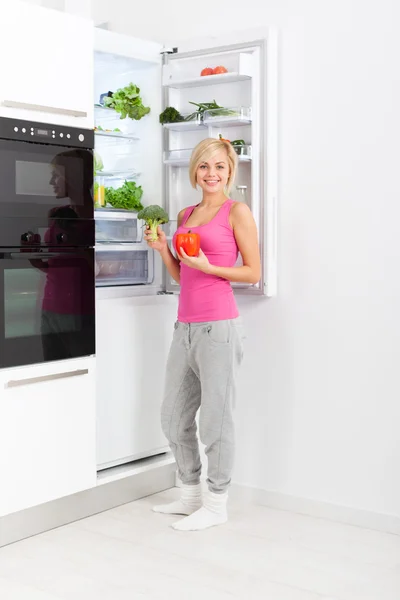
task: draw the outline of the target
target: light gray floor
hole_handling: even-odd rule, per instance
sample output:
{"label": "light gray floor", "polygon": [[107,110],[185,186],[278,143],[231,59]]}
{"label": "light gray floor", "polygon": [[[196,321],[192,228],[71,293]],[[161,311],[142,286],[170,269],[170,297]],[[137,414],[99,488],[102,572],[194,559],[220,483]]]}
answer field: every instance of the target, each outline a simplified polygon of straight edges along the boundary
{"label": "light gray floor", "polygon": [[152,505],[177,497],[179,491],[175,489],[109,511],[0,549],[0,599],[9,600],[224,600],[400,600],[400,537],[258,506],[231,503],[229,524],[202,532],[180,533],[168,527],[177,517],[154,514],[150,509]]}

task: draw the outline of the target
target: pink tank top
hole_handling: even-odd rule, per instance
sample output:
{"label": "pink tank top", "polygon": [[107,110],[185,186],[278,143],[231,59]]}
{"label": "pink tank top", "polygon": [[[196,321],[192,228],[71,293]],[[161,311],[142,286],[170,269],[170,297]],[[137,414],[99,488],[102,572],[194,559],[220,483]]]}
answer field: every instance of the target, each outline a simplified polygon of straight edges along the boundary
{"label": "pink tank top", "polygon": [[[181,287],[178,312],[178,320],[185,323],[204,322],[233,319],[239,316],[235,299],[230,282],[217,276],[206,274],[181,263],[180,280]],[[234,201],[228,199],[221,207],[216,215],[209,223],[195,227],[185,227],[186,223],[196,206],[191,206],[185,211],[182,223],[173,237],[173,247],[175,248],[176,234],[191,231],[199,234],[201,249],[213,265],[224,267],[234,267],[238,257],[238,248],[232,228],[229,222],[229,214]]]}

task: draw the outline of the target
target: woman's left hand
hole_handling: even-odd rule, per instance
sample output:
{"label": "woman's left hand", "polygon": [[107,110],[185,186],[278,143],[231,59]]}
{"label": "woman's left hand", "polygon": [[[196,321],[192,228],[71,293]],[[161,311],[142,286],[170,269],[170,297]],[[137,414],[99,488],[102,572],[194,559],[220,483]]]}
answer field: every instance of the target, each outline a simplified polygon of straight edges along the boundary
{"label": "woman's left hand", "polygon": [[195,257],[188,256],[185,252],[183,248],[180,248],[181,252],[178,256],[182,263],[189,267],[203,272],[207,274],[211,274],[212,265],[211,266],[207,257],[200,248],[199,252],[199,256]]}

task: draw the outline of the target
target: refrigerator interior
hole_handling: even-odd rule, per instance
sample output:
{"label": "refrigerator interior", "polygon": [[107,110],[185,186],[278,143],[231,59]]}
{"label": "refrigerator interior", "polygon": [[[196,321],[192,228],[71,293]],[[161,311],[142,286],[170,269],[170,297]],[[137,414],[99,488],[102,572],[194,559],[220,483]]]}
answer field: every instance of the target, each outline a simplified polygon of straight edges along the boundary
{"label": "refrigerator interior", "polygon": [[[143,240],[143,223],[135,218],[137,213],[101,206],[107,199],[104,188],[121,188],[125,181],[133,182],[143,190],[141,201],[144,206],[151,204],[163,204],[162,189],[161,128],[158,122],[161,105],[160,83],[161,77],[161,61],[149,61],[103,52],[95,52],[94,112],[95,116],[95,146],[96,158],[101,160],[101,168],[95,171],[96,263],[96,287],[123,286],[137,286],[139,294],[155,292],[162,290],[163,271],[160,260]],[[144,106],[150,107],[150,112],[138,121],[128,118],[122,119],[117,111],[99,105],[101,95],[125,87],[131,83],[138,85]],[[118,230],[126,230],[121,240]]]}

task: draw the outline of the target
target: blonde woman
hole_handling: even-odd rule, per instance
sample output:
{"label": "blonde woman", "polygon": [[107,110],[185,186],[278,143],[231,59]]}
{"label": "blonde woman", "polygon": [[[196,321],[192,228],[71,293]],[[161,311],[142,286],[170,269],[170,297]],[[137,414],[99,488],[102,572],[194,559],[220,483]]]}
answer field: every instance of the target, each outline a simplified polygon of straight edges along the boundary
{"label": "blonde woman", "polygon": [[[227,500],[234,458],[234,429],[233,414],[236,378],[243,357],[242,328],[238,310],[230,281],[253,284],[260,280],[260,261],[256,225],[248,205],[230,200],[228,194],[234,180],[237,167],[237,155],[230,143],[222,140],[205,139],[196,146],[191,157],[189,172],[192,186],[203,190],[200,204],[186,208],[179,213],[177,233],[191,231],[200,233],[201,249],[197,257],[189,257],[184,251],[176,258],[169,248],[164,231],[159,228],[157,241],[147,243],[159,252],[169,273],[180,285],[179,310],[167,366],[165,393],[162,409],[162,427],[175,457],[182,486],[180,499],[167,505],[153,507],[157,513],[188,515],[173,525],[176,530],[200,530],[227,522]],[[202,498],[200,481],[201,465],[195,417],[200,408],[199,432],[208,460],[207,494]],[[235,267],[239,251],[244,265]]]}

